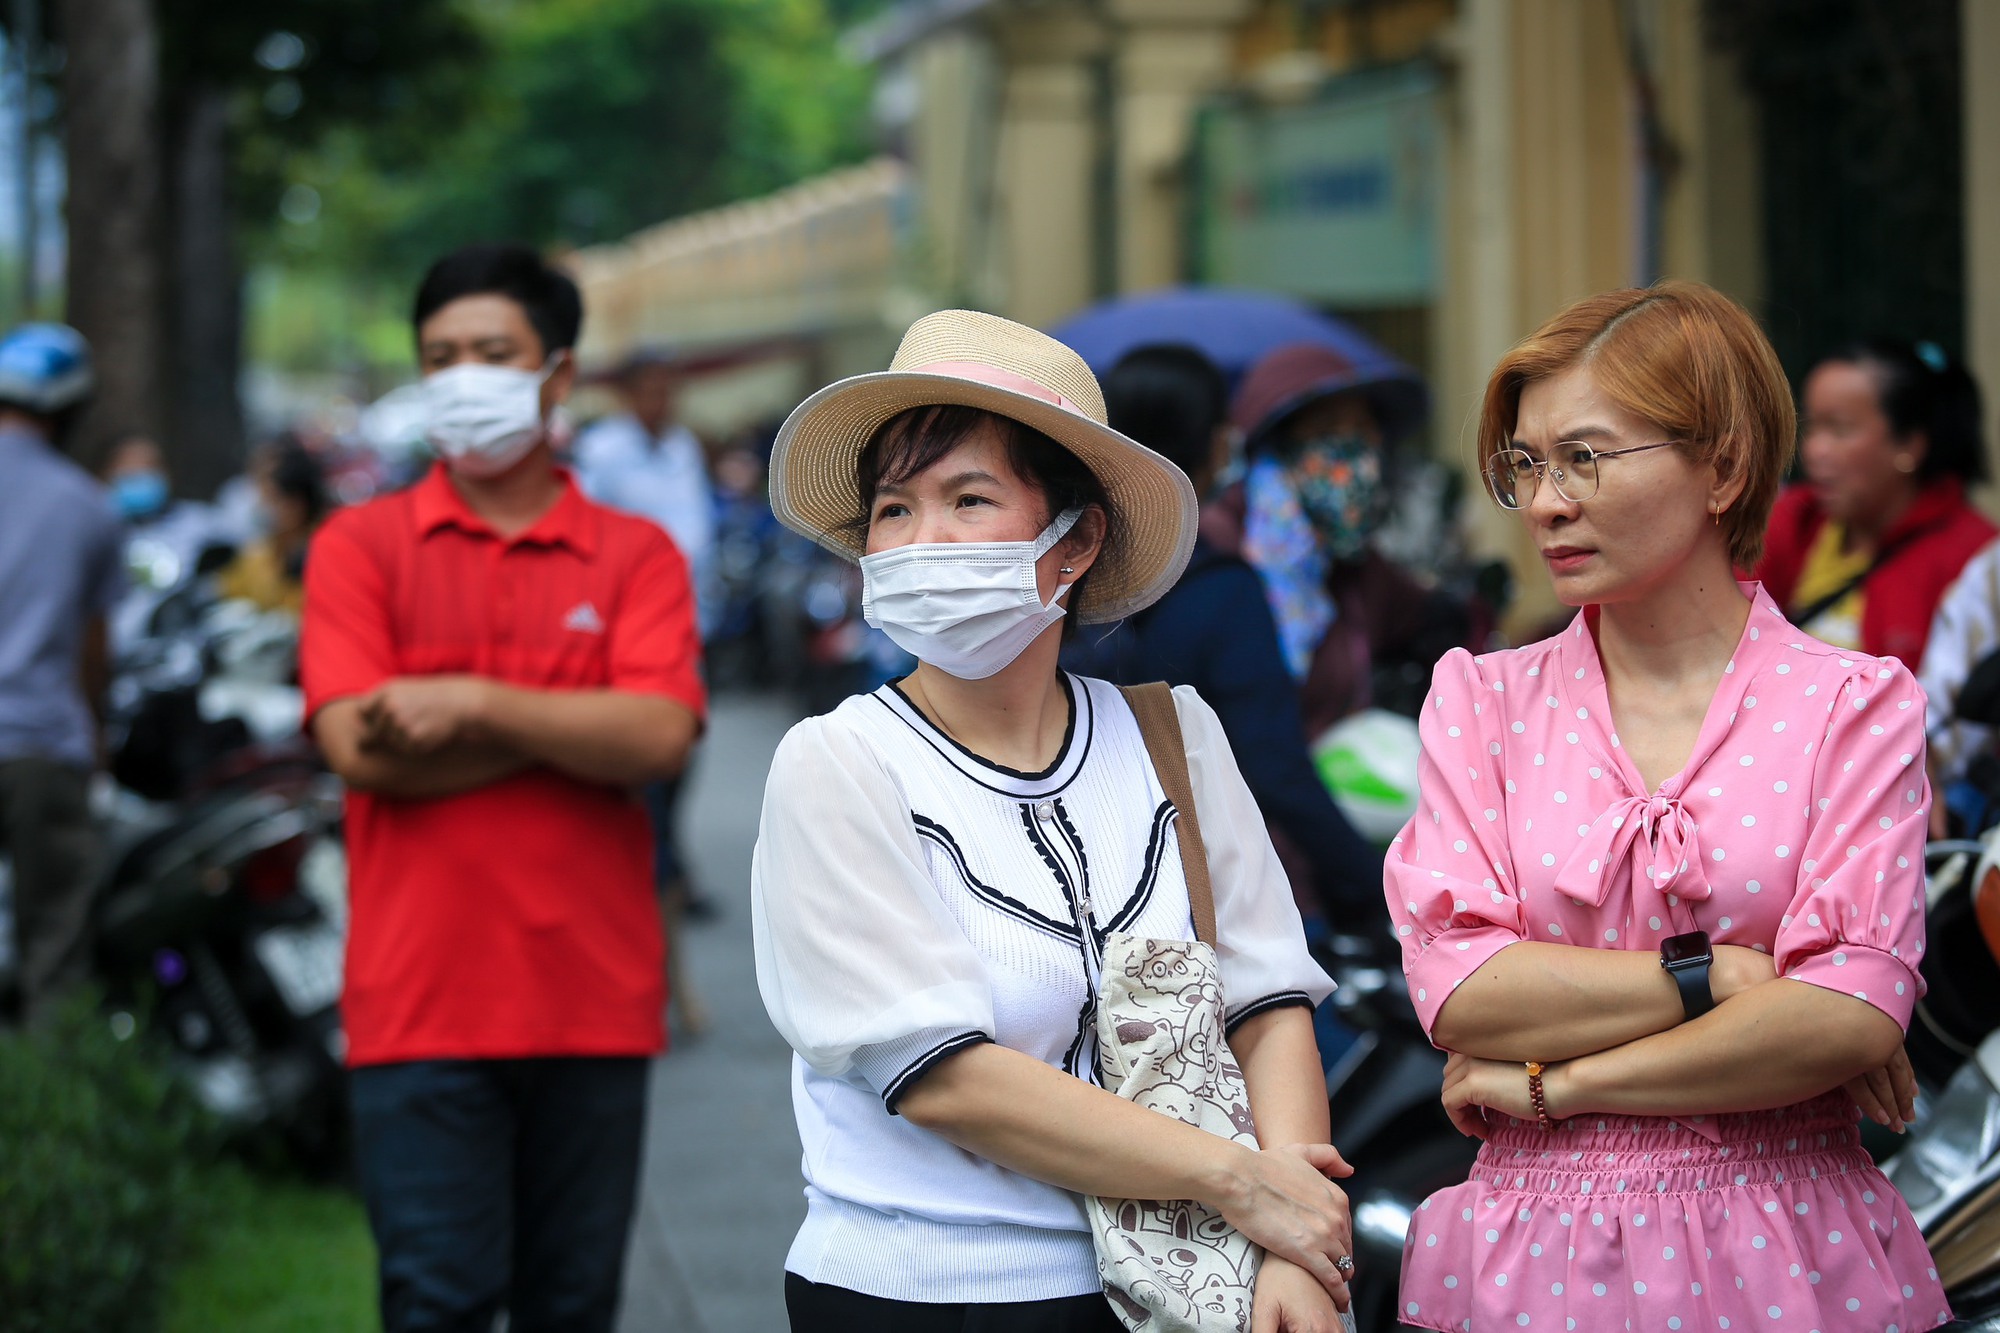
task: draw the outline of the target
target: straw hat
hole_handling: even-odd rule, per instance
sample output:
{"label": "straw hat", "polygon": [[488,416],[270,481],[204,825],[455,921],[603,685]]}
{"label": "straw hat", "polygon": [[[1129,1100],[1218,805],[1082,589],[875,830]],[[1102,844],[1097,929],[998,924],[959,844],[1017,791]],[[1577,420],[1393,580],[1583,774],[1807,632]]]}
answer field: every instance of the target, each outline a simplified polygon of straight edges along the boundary
{"label": "straw hat", "polygon": [[1109,427],[1100,386],[1082,359],[1071,349],[1036,330],[984,313],[950,309],[926,316],[910,326],[888,371],[849,377],[817,391],[790,414],[775,440],[770,467],[771,504],[783,524],[851,562],[860,560],[866,539],[852,524],[863,513],[855,476],[858,456],[879,426],[910,407],[959,405],[983,409],[1037,429],[1078,457],[1098,478],[1111,505],[1109,540],[1070,608],[1083,624],[1118,620],[1150,604],[1175,583],[1190,557],[1198,523],[1198,502],[1189,479],[1176,465]]}

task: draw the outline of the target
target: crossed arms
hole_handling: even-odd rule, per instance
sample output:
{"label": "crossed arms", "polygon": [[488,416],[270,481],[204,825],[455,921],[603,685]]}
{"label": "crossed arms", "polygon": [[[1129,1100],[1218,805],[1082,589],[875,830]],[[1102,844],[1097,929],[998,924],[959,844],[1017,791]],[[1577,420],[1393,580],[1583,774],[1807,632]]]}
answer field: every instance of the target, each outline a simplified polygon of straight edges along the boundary
{"label": "crossed arms", "polygon": [[331,767],[352,789],[407,799],[443,797],[485,786],[533,767],[546,766],[583,781],[613,786],[633,786],[679,773],[700,733],[699,717],[682,704],[662,696],[617,690],[543,690],[514,686],[471,674],[394,678],[366,694],[338,699],[325,705],[311,722],[314,734]]}
{"label": "crossed arms", "polygon": [[1533,1120],[1522,1062],[1533,1058],[1549,1065],[1544,1082],[1550,1115],[1560,1118],[1586,1112],[1673,1116],[1767,1109],[1790,1105],[1843,1085],[1870,1116],[1899,1130],[1911,1116],[1915,1087],[1896,1020],[1866,1001],[1807,982],[1778,977],[1770,957],[1747,947],[1717,946],[1711,980],[1716,1007],[1686,1022],[1676,986],[1653,953],[1522,942],[1503,947],[1461,984],[1438,1012],[1432,1037],[1453,1053],[1445,1079],[1444,1104],[1461,1130],[1483,1137],[1481,1106]]}

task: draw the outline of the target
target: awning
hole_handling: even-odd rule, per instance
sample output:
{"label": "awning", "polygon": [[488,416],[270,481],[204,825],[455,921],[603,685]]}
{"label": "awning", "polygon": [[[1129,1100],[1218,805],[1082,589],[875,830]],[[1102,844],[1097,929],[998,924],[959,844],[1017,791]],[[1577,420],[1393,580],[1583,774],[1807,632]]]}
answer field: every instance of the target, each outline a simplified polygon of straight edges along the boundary
{"label": "awning", "polygon": [[694,360],[728,349],[884,326],[906,209],[908,170],[901,162],[884,158],[806,181],[769,196],[665,222],[612,244],[576,251],[567,260],[582,289],[587,314],[578,358],[587,369],[614,365],[640,347],[661,346]]}

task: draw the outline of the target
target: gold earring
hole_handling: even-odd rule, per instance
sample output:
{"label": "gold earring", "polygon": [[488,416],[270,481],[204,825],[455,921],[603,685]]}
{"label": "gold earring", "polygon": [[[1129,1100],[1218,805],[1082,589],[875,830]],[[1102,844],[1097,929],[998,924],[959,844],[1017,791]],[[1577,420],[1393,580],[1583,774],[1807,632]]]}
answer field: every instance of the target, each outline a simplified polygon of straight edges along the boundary
{"label": "gold earring", "polygon": [[1721,508],[1712,509],[1712,518],[1715,526],[1719,527],[1721,512]]}

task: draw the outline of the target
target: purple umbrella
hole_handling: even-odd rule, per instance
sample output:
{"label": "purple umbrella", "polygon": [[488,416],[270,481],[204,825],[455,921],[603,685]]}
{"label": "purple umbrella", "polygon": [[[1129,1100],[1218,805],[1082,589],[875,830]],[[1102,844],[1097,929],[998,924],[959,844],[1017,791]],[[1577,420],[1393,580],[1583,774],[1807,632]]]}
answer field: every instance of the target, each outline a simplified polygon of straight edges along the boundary
{"label": "purple umbrella", "polygon": [[1348,324],[1290,299],[1259,292],[1219,288],[1179,287],[1119,298],[1091,307],[1051,331],[1080,355],[1100,377],[1126,354],[1142,346],[1165,343],[1189,344],[1209,357],[1234,384],[1262,357],[1281,347],[1305,342],[1330,349],[1349,363],[1353,374],[1335,388],[1368,389],[1390,438],[1402,437],[1420,425],[1428,412],[1428,394],[1418,373]]}

